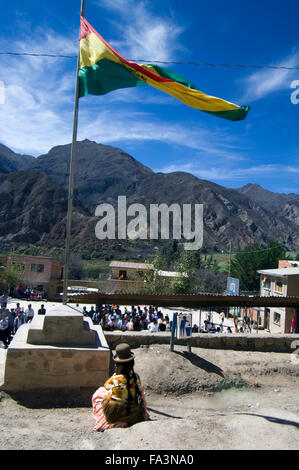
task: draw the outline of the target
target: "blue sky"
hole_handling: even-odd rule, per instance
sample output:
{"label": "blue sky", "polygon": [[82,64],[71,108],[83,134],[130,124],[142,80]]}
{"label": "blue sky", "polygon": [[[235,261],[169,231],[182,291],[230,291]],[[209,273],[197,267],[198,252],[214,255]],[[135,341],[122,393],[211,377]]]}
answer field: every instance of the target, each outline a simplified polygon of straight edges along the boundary
{"label": "blue sky", "polygon": [[[299,80],[299,70],[284,70],[166,64],[164,66],[180,74],[196,84],[201,91],[243,105],[250,105],[251,109],[245,121],[231,122],[200,112],[149,86],[115,91],[104,96],[90,96],[80,99],[78,140],[89,139],[101,143],[119,147],[155,171],[185,171],[227,187],[235,188],[248,183],[257,183],[269,190],[277,192],[298,192],[299,162],[299,104],[291,103],[292,83]],[[198,62],[239,64],[299,66],[299,4],[294,0],[225,0],[201,0],[185,2],[179,0],[86,0],[85,16],[98,32],[127,59],[172,62]],[[76,59],[70,59],[1,55],[0,81],[5,92],[0,109],[0,141],[17,152],[36,156],[48,152],[51,147],[71,142],[73,114]],[[1,0],[2,11],[6,13],[1,25],[0,40],[0,51],[77,55],[80,0],[47,1],[19,0],[9,3]]]}

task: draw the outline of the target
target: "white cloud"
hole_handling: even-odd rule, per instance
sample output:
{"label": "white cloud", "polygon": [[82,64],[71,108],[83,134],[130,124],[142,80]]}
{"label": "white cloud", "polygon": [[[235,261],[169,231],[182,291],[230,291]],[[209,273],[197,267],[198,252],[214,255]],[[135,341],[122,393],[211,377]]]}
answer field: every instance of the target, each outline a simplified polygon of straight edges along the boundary
{"label": "white cloud", "polygon": [[[289,89],[292,79],[296,74],[297,70],[277,69],[263,69],[249,75],[246,79],[242,81],[243,86],[246,90],[240,101],[249,103],[264,97],[271,93],[273,93],[285,89]],[[294,67],[299,66],[299,52],[295,52],[284,59],[273,65],[277,66],[281,65],[287,67]]]}
{"label": "white cloud", "polygon": [[[3,56],[0,78],[4,84],[5,90],[5,102],[0,107],[0,138],[1,142],[13,149],[22,153],[29,153],[36,155],[48,150],[57,143],[68,143],[71,138],[71,128],[74,93],[76,60],[67,59],[71,61],[66,65],[64,60],[53,58],[22,56]],[[58,35],[52,31],[43,32],[38,29],[29,36],[25,34],[14,42],[10,42],[10,50],[21,52],[58,53],[62,51],[73,54],[76,43],[70,38]],[[74,73],[68,71],[67,65],[74,66]],[[5,43],[5,37],[2,42]]]}
{"label": "white cloud", "polygon": [[294,173],[299,173],[299,167],[295,167],[289,166],[287,168],[289,172]]}
{"label": "white cloud", "polygon": [[114,47],[128,59],[134,60],[159,61],[169,61],[173,59],[178,51],[182,49],[179,42],[179,36],[183,32],[183,28],[170,16],[164,17],[158,16],[151,12],[150,2],[144,0],[137,2],[130,0],[118,0],[114,1],[108,0],[101,0],[98,5],[116,13],[121,20],[113,22],[115,32],[121,38],[118,40],[114,37],[109,43]]}
{"label": "white cloud", "polygon": [[248,180],[248,178],[253,177],[256,179],[267,176],[281,177],[282,174],[286,176],[293,172],[299,172],[299,168],[290,167],[286,165],[272,164],[255,165],[250,167],[233,167],[229,166],[224,162],[215,166],[216,165],[207,164],[204,158],[196,161],[173,164],[158,168],[153,171],[165,173],[177,172],[181,171],[191,173],[199,178],[221,182],[222,181],[237,181]]}
{"label": "white cloud", "polygon": [[163,121],[157,116],[146,112],[135,111],[118,108],[116,113],[113,109],[101,110],[97,109],[96,114],[90,119],[91,114],[89,110],[82,107],[80,112],[79,121],[79,139],[88,137],[89,139],[108,144],[117,144],[121,145],[124,142],[147,142],[154,141],[166,144],[176,148],[185,149],[196,156],[203,155],[214,162],[219,161],[240,161],[244,159],[238,147],[222,132],[198,126],[190,126],[164,120]]}

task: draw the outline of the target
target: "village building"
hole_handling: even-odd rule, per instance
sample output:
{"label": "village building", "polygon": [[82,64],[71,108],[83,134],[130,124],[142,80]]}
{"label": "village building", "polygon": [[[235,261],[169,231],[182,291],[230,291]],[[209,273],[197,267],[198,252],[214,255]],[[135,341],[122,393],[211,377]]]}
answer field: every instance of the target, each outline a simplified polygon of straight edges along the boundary
{"label": "village building", "polygon": [[[121,261],[112,261],[109,266],[110,270],[109,280],[114,292],[125,293],[136,292],[145,287],[146,280],[146,276],[149,272],[154,270],[153,264],[147,263],[140,263]],[[156,274],[167,285],[174,278],[183,276],[187,276],[187,274],[173,271],[158,270]]]}
{"label": "village building", "polygon": [[14,269],[19,274],[23,291],[27,288],[34,289],[39,292],[43,292],[44,296],[50,299],[54,299],[59,298],[59,293],[62,289],[63,271],[63,262],[53,258],[41,256],[20,255],[14,254],[11,254],[1,257],[1,265],[3,265]]}
{"label": "village building", "polygon": [[[299,296],[299,266],[293,267],[284,266],[276,269],[260,270],[257,272],[261,275],[260,282],[260,296],[268,296],[294,297]],[[264,308],[263,324],[264,328],[272,333],[290,333],[291,325],[295,312],[294,308]],[[285,264],[280,262],[280,266]]]}
{"label": "village building", "polygon": [[[256,271],[260,274],[260,296],[267,297],[279,296],[284,297],[299,297],[299,261],[285,260],[279,260],[278,269],[264,269]],[[242,318],[246,315],[254,322],[254,326],[274,334],[279,333],[290,333],[291,326],[295,313],[295,308],[261,307],[242,308]]]}

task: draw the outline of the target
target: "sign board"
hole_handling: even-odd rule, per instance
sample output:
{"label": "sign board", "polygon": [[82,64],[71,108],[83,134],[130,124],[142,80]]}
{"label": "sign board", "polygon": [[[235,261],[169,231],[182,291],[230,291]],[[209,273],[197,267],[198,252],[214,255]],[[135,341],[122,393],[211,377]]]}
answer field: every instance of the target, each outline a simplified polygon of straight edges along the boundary
{"label": "sign board", "polygon": [[178,314],[176,311],[173,315],[171,334],[170,341],[170,350],[173,351],[174,349],[174,340],[175,336],[178,338],[186,338],[187,340],[188,352],[192,353],[191,352],[192,330],[192,314]]}
{"label": "sign board", "polygon": [[179,314],[177,317],[177,338],[180,339],[190,339],[192,335],[192,315],[190,314]]}
{"label": "sign board", "polygon": [[238,296],[239,294],[239,279],[229,277],[228,279],[227,277],[227,294],[230,295]]}

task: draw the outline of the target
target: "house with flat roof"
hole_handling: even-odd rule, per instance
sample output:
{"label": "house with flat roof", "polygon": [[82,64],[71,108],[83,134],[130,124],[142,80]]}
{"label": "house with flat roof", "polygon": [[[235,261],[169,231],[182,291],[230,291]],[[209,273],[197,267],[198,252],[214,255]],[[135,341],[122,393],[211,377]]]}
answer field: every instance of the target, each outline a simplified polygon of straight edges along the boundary
{"label": "house with flat roof", "polygon": [[[289,296],[299,297],[299,266],[291,267],[286,266],[275,269],[258,270],[260,277],[260,296],[280,296],[284,297]],[[294,308],[276,308],[265,308],[264,313],[264,327],[272,333],[289,333],[290,331],[292,320],[295,313]],[[283,265],[280,260],[280,266]]]}
{"label": "house with flat roof", "polygon": [[20,275],[23,289],[30,288],[45,292],[50,299],[53,299],[59,296],[59,292],[62,288],[63,270],[64,263],[59,260],[49,257],[24,255],[11,254],[1,257],[2,264],[11,267],[15,267]]}
{"label": "house with flat roof", "polygon": [[[145,286],[147,272],[155,270],[153,264],[147,263],[140,263],[121,261],[112,261],[109,266],[110,272],[109,281],[114,284],[115,289],[119,292],[127,293],[130,292],[137,292],[141,288]],[[161,281],[169,282],[176,277],[187,276],[187,274],[173,271],[158,270],[157,274],[161,279]]]}

